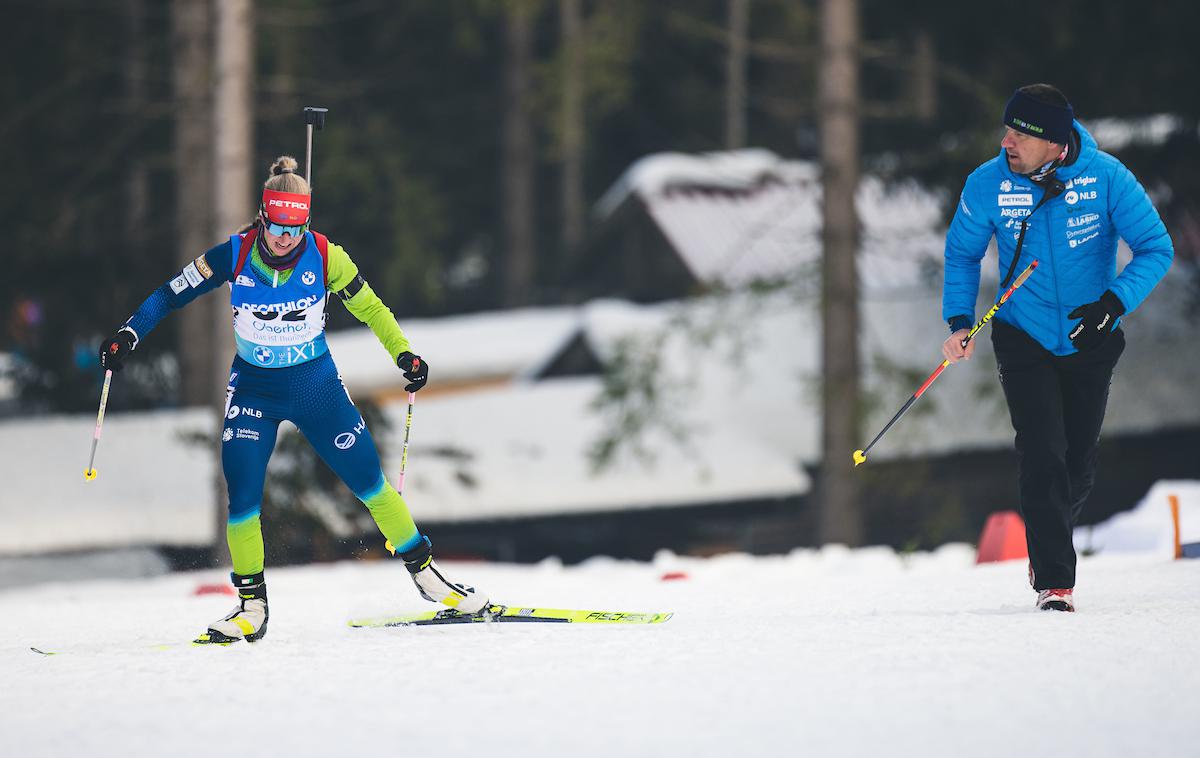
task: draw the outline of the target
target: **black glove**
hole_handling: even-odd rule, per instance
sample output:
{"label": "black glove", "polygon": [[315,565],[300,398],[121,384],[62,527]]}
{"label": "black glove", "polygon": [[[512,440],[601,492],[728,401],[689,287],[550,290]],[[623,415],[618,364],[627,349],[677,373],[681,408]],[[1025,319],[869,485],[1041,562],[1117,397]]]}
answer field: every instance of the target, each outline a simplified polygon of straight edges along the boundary
{"label": "black glove", "polygon": [[399,368],[403,371],[404,377],[411,382],[404,388],[408,392],[416,392],[426,385],[428,378],[428,364],[417,355],[409,351],[405,351],[398,356],[396,361]]}
{"label": "black glove", "polygon": [[1125,309],[1119,298],[1110,290],[1106,290],[1099,300],[1073,309],[1068,315],[1069,319],[1081,318],[1081,322],[1070,331],[1069,338],[1078,351],[1086,351],[1101,345],[1113,330],[1119,317],[1125,313]]}
{"label": "black glove", "polygon": [[122,370],[125,358],[134,350],[138,341],[132,330],[123,327],[111,337],[102,342],[99,349],[99,356],[101,367],[106,370],[111,370],[115,373]]}

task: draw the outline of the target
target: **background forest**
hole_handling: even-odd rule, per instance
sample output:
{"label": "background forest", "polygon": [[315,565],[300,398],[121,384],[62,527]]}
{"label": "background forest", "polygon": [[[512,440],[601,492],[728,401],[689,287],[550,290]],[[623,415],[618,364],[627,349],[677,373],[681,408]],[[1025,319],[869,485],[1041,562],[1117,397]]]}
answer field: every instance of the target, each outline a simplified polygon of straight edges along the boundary
{"label": "background forest", "polygon": [[[275,155],[304,153],[302,106],[325,105],[331,116],[314,149],[315,225],[349,250],[375,288],[402,318],[574,301],[588,294],[580,265],[605,253],[589,245],[590,207],[632,161],[649,153],[760,146],[786,157],[817,157],[818,4],[788,0],[480,0],[395,3],[388,0],[261,0],[241,23],[250,27],[252,65],[250,182],[257,187]],[[20,411],[85,411],[95,406],[94,346],[179,266],[234,230],[212,222],[211,61],[186,57],[212,48],[214,5],[200,0],[6,0],[0,164],[7,168],[0,203],[10,238],[0,292],[6,326],[0,339],[22,396]],[[1082,118],[1172,114],[1183,126],[1169,148],[1121,153],[1158,201],[1182,261],[1195,260],[1200,225],[1196,82],[1200,64],[1193,37],[1200,15],[1195,3],[903,3],[863,0],[860,13],[862,168],[889,177],[915,177],[944,192],[948,211],[966,172],[996,149],[998,113],[1012,88],[1033,81],[1053,81],[1068,94]],[[194,402],[174,361],[144,361],[144,390],[113,399],[118,408]],[[177,338],[146,341],[145,353],[185,355],[198,336],[194,323],[164,324]],[[207,219],[208,235],[181,231],[195,218]],[[251,199],[239,216],[248,221],[256,210]],[[332,309],[334,329],[348,316]]]}

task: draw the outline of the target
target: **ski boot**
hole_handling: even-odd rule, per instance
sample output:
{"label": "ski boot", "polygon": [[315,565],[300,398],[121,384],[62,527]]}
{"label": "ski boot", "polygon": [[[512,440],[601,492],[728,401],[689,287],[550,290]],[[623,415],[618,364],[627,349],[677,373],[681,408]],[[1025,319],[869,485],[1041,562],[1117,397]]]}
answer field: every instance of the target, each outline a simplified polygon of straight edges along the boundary
{"label": "ski boot", "polygon": [[240,604],[223,618],[210,624],[208,630],[194,641],[195,644],[229,644],[243,639],[249,642],[254,642],[266,635],[269,616],[264,572],[250,575],[241,575],[231,572],[231,578],[240,598]]}
{"label": "ski boot", "polygon": [[386,543],[388,550],[402,559],[421,597],[432,602],[440,603],[465,614],[474,614],[489,608],[489,599],[487,595],[476,591],[474,587],[452,582],[446,578],[432,558],[431,543],[427,537],[422,536],[417,546],[402,553],[397,552],[391,542]]}

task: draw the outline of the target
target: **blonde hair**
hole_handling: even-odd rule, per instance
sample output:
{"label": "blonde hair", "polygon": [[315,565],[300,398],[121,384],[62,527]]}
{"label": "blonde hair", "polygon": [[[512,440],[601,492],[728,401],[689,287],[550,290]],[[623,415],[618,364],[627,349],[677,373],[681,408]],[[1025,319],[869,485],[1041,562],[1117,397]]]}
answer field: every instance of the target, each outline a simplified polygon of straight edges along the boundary
{"label": "blonde hair", "polygon": [[[277,158],[270,167],[268,179],[264,183],[264,189],[285,192],[311,195],[311,190],[306,180],[296,172],[298,168],[298,161],[292,156],[284,155]],[[257,226],[260,220],[260,215],[256,214],[252,220],[247,223],[238,230],[238,234],[244,234]]]}
{"label": "blonde hair", "polygon": [[311,190],[306,179],[297,173],[298,163],[296,159],[289,155],[284,155],[277,158],[270,168],[268,179],[264,184],[264,188],[276,191],[300,194],[311,194]]}

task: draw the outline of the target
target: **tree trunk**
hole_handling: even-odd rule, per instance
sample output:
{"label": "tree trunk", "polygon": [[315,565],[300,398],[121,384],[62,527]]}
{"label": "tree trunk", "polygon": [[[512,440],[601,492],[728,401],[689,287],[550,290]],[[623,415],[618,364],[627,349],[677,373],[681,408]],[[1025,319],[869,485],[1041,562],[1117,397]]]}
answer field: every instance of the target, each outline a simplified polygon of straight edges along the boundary
{"label": "tree trunk", "polygon": [[916,32],[912,62],[912,85],[911,100],[916,118],[922,122],[929,123],[935,118],[937,105],[936,68],[936,55],[931,32],[927,29],[921,29]]}
{"label": "tree trunk", "polygon": [[585,196],[583,182],[584,138],[585,130],[584,107],[584,41],[582,33],[581,0],[560,0],[560,29],[564,66],[562,81],[562,119],[561,128],[563,171],[563,247],[566,260],[562,269],[568,271],[583,239],[586,226]]}
{"label": "tree trunk", "polygon": [[[171,0],[172,79],[173,85],[175,202],[176,256],[180,268],[213,245],[210,199],[213,195],[210,157],[212,153],[209,28],[209,4],[194,0]],[[180,368],[180,403],[185,406],[210,405],[218,398],[219,387],[213,386],[213,337],[211,327],[218,299],[211,295],[194,302],[178,315],[177,350]]]}
{"label": "tree trunk", "polygon": [[[258,205],[252,190],[253,116],[251,85],[254,69],[253,19],[251,0],[216,0],[214,107],[212,117],[215,174],[213,203],[214,213],[212,238],[218,241],[235,232],[251,218]],[[215,360],[210,379],[219,390],[227,386],[229,359],[234,349],[229,309],[223,302],[217,309],[210,327],[215,337]],[[228,561],[225,527],[227,515],[227,497],[219,466],[217,472],[219,499],[217,510],[218,532],[214,553],[223,564]],[[223,391],[215,405],[219,420],[223,418]]]}
{"label": "tree trunk", "polygon": [[747,96],[746,73],[748,40],[749,0],[728,0],[728,38],[726,67],[725,130],[725,145],[727,149],[738,149],[746,146],[746,108]]}
{"label": "tree trunk", "polygon": [[[124,48],[125,119],[146,122],[146,65],[145,0],[125,0],[126,40]],[[140,152],[135,152],[129,159],[127,167],[124,229],[125,243],[131,246],[139,259],[146,255],[149,190],[149,177],[145,159]]]}
{"label": "tree trunk", "polygon": [[535,255],[533,190],[535,162],[532,121],[530,111],[533,5],[531,0],[508,0],[504,14],[505,40],[504,88],[502,194],[503,221],[507,259],[503,272],[503,290],[504,304],[511,307],[530,304],[533,299]]}
{"label": "tree trunk", "polygon": [[818,88],[823,188],[823,274],[822,305],[823,425],[821,475],[819,480],[820,540],[859,546],[864,535],[858,498],[859,488],[852,461],[852,452],[856,449],[859,389],[857,275],[855,260],[858,241],[858,221],[854,201],[859,172],[858,8],[856,0],[823,0],[821,19],[822,49]]}

